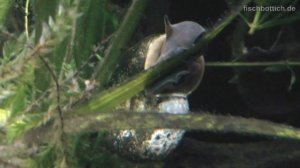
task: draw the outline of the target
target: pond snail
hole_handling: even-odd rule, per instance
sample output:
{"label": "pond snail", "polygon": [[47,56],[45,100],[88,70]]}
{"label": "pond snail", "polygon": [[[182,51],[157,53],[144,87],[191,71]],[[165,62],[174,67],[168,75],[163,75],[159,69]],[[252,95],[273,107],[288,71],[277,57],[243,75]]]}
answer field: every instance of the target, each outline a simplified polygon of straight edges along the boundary
{"label": "pond snail", "polygon": [[[204,59],[202,55],[195,55],[195,57],[185,61],[171,73],[161,78],[146,88],[145,93],[137,96],[128,101],[118,108],[121,109],[141,112],[154,111],[163,113],[180,114],[185,114],[189,112],[189,106],[187,96],[195,90],[201,81],[204,73]],[[119,153],[134,160],[157,160],[165,158],[178,144],[182,138],[185,131],[180,129],[151,129],[143,130],[135,129],[115,131],[112,132],[112,148]],[[186,21],[171,25],[167,17],[164,18],[165,26],[165,34],[158,36],[150,41],[148,47],[144,61],[144,70],[148,69],[157,64],[171,57],[184,50],[191,48],[197,39],[199,37],[205,33],[205,29],[197,23],[190,21]]]}

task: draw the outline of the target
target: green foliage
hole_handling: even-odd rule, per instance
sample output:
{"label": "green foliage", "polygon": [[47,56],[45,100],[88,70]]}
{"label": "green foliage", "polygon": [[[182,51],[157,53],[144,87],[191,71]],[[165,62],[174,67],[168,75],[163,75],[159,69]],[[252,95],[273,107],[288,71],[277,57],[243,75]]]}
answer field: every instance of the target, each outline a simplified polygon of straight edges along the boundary
{"label": "green foliage", "polygon": [[10,113],[10,112],[6,110],[0,109],[0,130],[4,125],[5,127],[8,117],[9,119]]}
{"label": "green foliage", "polygon": [[51,168],[55,167],[55,162],[52,161],[56,160],[55,145],[51,144],[48,144],[44,146],[41,151],[34,160],[29,159],[28,161],[28,165],[33,168]]}
{"label": "green foliage", "polygon": [[33,115],[19,116],[19,118],[15,118],[14,121],[10,122],[9,126],[6,128],[8,129],[7,134],[7,138],[8,142],[11,142],[17,138],[25,132],[42,124],[42,115],[35,114],[37,115]]}
{"label": "green foliage", "polygon": [[[105,133],[101,132],[97,133],[89,134],[83,134],[79,136],[76,137],[76,143],[78,148],[76,151],[76,156],[80,156],[78,162],[79,167],[86,167],[86,165],[92,165],[89,167],[98,167],[101,165],[105,165],[108,167],[117,167],[124,166],[117,157],[117,156],[111,154],[103,147],[105,142],[103,140],[105,136]],[[83,152],[86,155],[82,155]]]}
{"label": "green foliage", "polygon": [[107,85],[110,81],[113,73],[118,64],[122,61],[122,52],[124,48],[129,41],[141,16],[144,9],[149,1],[150,0],[134,0],[129,8],[127,13],[124,17],[123,21],[118,30],[114,35],[114,38],[107,50],[104,59],[102,63],[97,65],[95,73],[93,75],[100,83],[101,87],[107,87]]}
{"label": "green foliage", "polygon": [[[12,142],[28,131],[43,125],[51,120],[56,124],[52,133],[56,138],[52,139],[50,144],[41,149],[37,157],[30,160],[30,164],[34,167],[65,167],[72,163],[69,154],[73,147],[59,144],[67,144],[68,140],[62,138],[64,133],[60,130],[62,109],[71,105],[73,100],[79,97],[85,88],[84,80],[91,74],[91,69],[88,68],[86,63],[95,52],[93,49],[100,41],[107,37],[116,29],[118,22],[112,11],[107,10],[108,0],[91,0],[87,1],[79,0],[55,1],[41,0],[30,0],[30,11],[34,18],[34,26],[29,24],[30,34],[27,38],[25,33],[15,37],[9,38],[4,43],[2,50],[3,56],[0,57],[0,103],[1,129],[4,124],[8,142]],[[1,9],[0,15],[0,19],[5,18],[4,12],[6,12],[10,1],[1,1],[0,5]]]}
{"label": "green foliage", "polygon": [[50,1],[46,0],[34,0],[32,3],[34,14],[35,12],[35,29],[36,33],[35,37],[35,41],[38,41],[42,33],[42,24],[48,20],[49,18],[49,16],[54,17],[57,12],[57,11],[59,0],[54,0]]}
{"label": "green foliage", "polygon": [[[73,31],[74,35],[72,43],[74,49],[75,50],[71,52],[74,54],[75,62],[78,68],[82,64],[82,60],[87,60],[92,53],[92,46],[108,37],[118,26],[118,21],[113,14],[108,11],[108,0],[89,0],[87,1],[79,1],[79,9],[81,15],[77,21],[76,26],[76,30]],[[88,76],[92,73],[92,69],[86,68],[83,73]]]}
{"label": "green foliage", "polygon": [[[240,14],[241,21],[237,25],[232,35],[231,46],[232,53],[234,62],[238,60],[243,56],[246,49],[250,49],[245,45],[246,38],[245,33],[252,35],[261,30],[266,30],[277,26],[283,28],[288,26],[288,24],[293,24],[300,20],[300,12],[297,8],[298,0],[275,1],[271,0],[254,0],[249,6],[245,6],[244,10]],[[292,64],[293,62],[288,60],[288,55],[284,55],[282,59],[287,59],[287,60],[283,60],[281,64],[276,64],[272,63],[269,65],[265,65],[264,72],[273,72],[275,73],[285,71],[289,71],[291,75],[289,83],[291,84],[287,88],[290,92],[295,85],[297,81],[297,76],[294,71]],[[285,8],[285,10],[290,10],[292,9],[296,11],[284,11],[283,9],[278,11],[262,11],[256,8],[255,11],[247,11],[247,7],[259,7],[270,8],[274,7]],[[273,45],[278,43],[283,37],[280,31],[276,40]],[[235,2],[231,0],[227,0],[228,4]],[[298,62],[294,62],[295,67],[299,65]],[[259,64],[253,63],[253,68]],[[271,48],[276,48],[276,46],[272,46]],[[259,43],[254,45],[259,46]],[[259,62],[263,64],[263,62]]]}
{"label": "green foliage", "polygon": [[1,60],[0,59],[2,65],[6,64],[13,59],[15,59],[16,55],[18,55],[23,51],[22,46],[26,43],[26,39],[25,34],[21,34],[17,39],[13,39],[5,42],[2,51],[2,55],[3,53]]}
{"label": "green foliage", "polygon": [[1,25],[5,22],[7,17],[6,16],[8,12],[8,11],[10,8],[12,4],[12,1],[8,0],[0,0],[0,25]]}
{"label": "green foliage", "polygon": [[[296,11],[261,11],[257,9],[257,10],[250,12],[255,12],[253,18],[250,18],[242,14],[241,13],[241,18],[246,22],[250,29],[249,30],[249,34],[253,34],[256,31],[269,28],[272,27],[290,23],[294,22],[300,19],[300,13]],[[267,0],[256,0],[255,2],[254,0],[254,5],[258,7],[268,7],[266,8],[273,7],[285,7],[286,10],[291,10],[292,8],[296,9],[295,5],[296,5],[298,0],[292,0],[280,1],[280,3],[277,1]]]}
{"label": "green foliage", "polygon": [[[108,155],[103,151],[100,132],[96,137],[73,135],[66,135],[63,128],[65,114],[70,114],[69,110],[79,101],[79,106],[72,110],[83,114],[94,112],[109,112],[117,105],[142,91],[146,85],[155,80],[158,75],[165,73],[181,61],[200,49],[219,34],[235,17],[241,9],[233,12],[204,36],[203,41],[192,49],[179,55],[176,59],[165,62],[145,72],[140,73],[111,89],[97,91],[87,103],[82,104],[86,94],[90,94],[92,89],[100,82],[106,83],[110,82],[110,76],[121,59],[122,52],[133,32],[144,6],[146,1],[136,0],[136,4],[143,3],[143,7],[133,8],[124,21],[119,31],[115,35],[104,59],[103,52],[94,51],[93,48],[103,41],[107,40],[119,25],[119,22],[114,14],[114,11],[108,10],[109,0],[30,0],[35,25],[29,25],[30,33],[28,37],[23,33],[7,40],[2,49],[3,55],[0,59],[0,126],[4,125],[8,142],[12,142],[24,134],[44,126],[49,123],[54,123],[48,131],[52,139],[47,139],[47,144],[40,148],[37,155],[28,160],[30,167],[75,167],[79,165],[85,165],[85,162],[92,162],[95,166],[103,164],[119,167],[121,163],[115,162],[118,157]],[[0,0],[0,25],[9,7],[9,1]],[[97,67],[88,67],[89,60],[95,54],[100,61]],[[264,14],[263,20],[258,13],[259,19],[258,23],[264,26],[256,26],[255,30],[268,27],[265,20],[268,16]],[[291,86],[295,83],[296,77],[292,73]],[[278,17],[280,25],[284,22],[279,16],[273,20],[273,25]],[[93,74],[98,81],[94,81],[90,78]],[[95,155],[96,150],[101,152]],[[251,18],[246,18],[247,22]],[[95,145],[91,142],[95,140]]]}

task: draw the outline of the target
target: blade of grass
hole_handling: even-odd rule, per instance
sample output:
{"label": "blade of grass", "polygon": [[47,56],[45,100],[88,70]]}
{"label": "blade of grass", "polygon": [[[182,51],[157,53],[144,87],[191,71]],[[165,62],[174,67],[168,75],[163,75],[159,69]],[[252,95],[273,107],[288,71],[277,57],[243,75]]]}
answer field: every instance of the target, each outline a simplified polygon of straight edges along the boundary
{"label": "blade of grass", "polygon": [[99,62],[93,75],[93,78],[95,78],[100,82],[100,86],[105,86],[109,81],[114,70],[116,66],[120,61],[122,57],[121,53],[125,46],[128,42],[134,31],[138,22],[142,15],[142,13],[147,4],[148,0],[133,0],[131,5],[126,14],[123,21],[120,26],[120,27],[114,36],[113,40],[107,50],[103,62]]}

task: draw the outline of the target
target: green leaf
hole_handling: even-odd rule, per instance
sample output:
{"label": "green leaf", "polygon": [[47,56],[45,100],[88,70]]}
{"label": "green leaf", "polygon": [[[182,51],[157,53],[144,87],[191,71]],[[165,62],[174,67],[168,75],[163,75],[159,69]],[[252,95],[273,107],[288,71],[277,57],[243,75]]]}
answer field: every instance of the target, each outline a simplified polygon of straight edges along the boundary
{"label": "green leaf", "polygon": [[288,91],[290,91],[294,88],[293,87],[297,80],[296,73],[291,69],[290,68],[291,76],[290,81],[288,89]]}
{"label": "green leaf", "polygon": [[11,0],[0,0],[0,25],[4,24],[5,20],[6,22],[7,14],[8,12],[13,3],[13,1]]}
{"label": "green leaf", "polygon": [[0,109],[0,128],[2,128],[6,123],[10,115],[10,111],[4,109]]}
{"label": "green leaf", "polygon": [[28,95],[26,93],[28,88],[25,86],[20,86],[16,92],[16,93],[12,101],[11,102],[11,107],[12,115],[14,116],[15,114],[24,110],[26,106],[27,100],[26,96]]}
{"label": "green leaf", "polygon": [[54,167],[55,161],[56,160],[55,145],[53,144],[48,144],[44,146],[43,146],[41,150],[37,155],[35,159],[36,160],[29,160],[29,166],[32,168],[44,168],[48,167],[50,168]]}
{"label": "green leaf", "polygon": [[42,123],[42,115],[38,114],[32,115],[27,114],[25,117],[25,115],[18,119],[16,119],[9,124],[7,130],[7,139],[10,144],[14,139],[15,139],[27,131],[38,126]]}
{"label": "green leaf", "polygon": [[[298,10],[298,12],[290,11],[275,11],[277,12],[271,11],[262,11],[257,9],[254,16],[253,21],[250,23],[247,21],[251,19],[249,19],[243,18],[250,28],[249,33],[249,34],[253,34],[255,31],[265,29],[272,27],[277,26],[288,24],[299,20],[300,18],[300,14]],[[294,10],[291,8],[296,8],[297,0],[294,0],[280,1],[280,4],[278,1],[266,0],[258,0],[254,1],[258,7],[285,7],[286,10]]]}
{"label": "green leaf", "polygon": [[[76,34],[74,46],[74,57],[77,67],[80,67],[84,61],[90,57],[92,53],[92,46],[104,39],[116,29],[117,23],[116,18],[111,12],[107,11],[107,4],[108,0],[86,0],[84,1],[80,1],[79,6],[79,12],[83,14],[78,18],[76,26]],[[86,77],[90,76],[93,70],[90,68],[86,68],[84,73]]]}
{"label": "green leaf", "polygon": [[25,34],[26,33],[22,33],[17,39],[13,39],[5,42],[2,50],[3,54],[3,58],[0,57],[1,62],[2,64],[6,64],[7,62],[12,61],[12,60],[17,58],[17,56],[21,54],[24,50],[24,45],[25,45],[27,40]]}
{"label": "green leaf", "polygon": [[53,17],[54,17],[57,12],[59,1],[60,0],[50,0],[52,1],[46,0],[35,0],[33,6],[34,11],[35,15],[35,24],[36,36],[35,40],[36,42],[39,40],[42,33],[42,23],[47,23],[48,20],[50,16]]}
{"label": "green leaf", "polygon": [[98,64],[93,75],[97,80],[97,81],[101,82],[101,87],[106,87],[110,80],[115,69],[122,59],[122,52],[124,48],[129,41],[132,35],[133,34],[138,22],[142,15],[142,13],[146,6],[149,1],[150,0],[134,0],[131,5],[126,14],[119,28],[115,34],[114,38],[110,44],[110,45],[107,50],[103,62],[98,63]]}
{"label": "green leaf", "polygon": [[269,20],[262,23],[260,25],[257,30],[264,29],[276,26],[287,24],[297,21],[299,21],[300,19],[300,12],[298,12],[292,15],[278,18],[270,19]]}

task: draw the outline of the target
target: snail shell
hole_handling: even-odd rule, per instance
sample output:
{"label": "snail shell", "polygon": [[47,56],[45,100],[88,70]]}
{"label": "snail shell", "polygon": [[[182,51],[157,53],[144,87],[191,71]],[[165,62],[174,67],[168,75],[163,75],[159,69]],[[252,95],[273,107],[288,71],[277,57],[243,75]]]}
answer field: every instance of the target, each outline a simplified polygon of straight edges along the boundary
{"label": "snail shell", "polygon": [[[195,90],[201,81],[204,71],[204,59],[202,55],[196,55],[193,59],[185,61],[182,66],[180,66],[168,75],[161,78],[146,88],[146,94],[142,94],[133,98],[122,105],[118,109],[140,112],[154,111],[160,113],[183,114],[187,114],[189,111],[189,106],[187,97],[191,92]],[[164,128],[160,129],[132,129],[115,131],[111,133],[112,137],[112,148],[120,154],[135,160],[159,160],[164,158],[173,150],[174,150],[182,138],[185,131],[180,129],[169,129]],[[171,25],[167,17],[165,17],[165,29],[166,33],[156,38],[149,42],[148,49],[145,56],[144,69],[148,69],[157,64],[188,48],[192,47],[197,38],[205,32],[205,29],[195,22],[186,21]]]}

